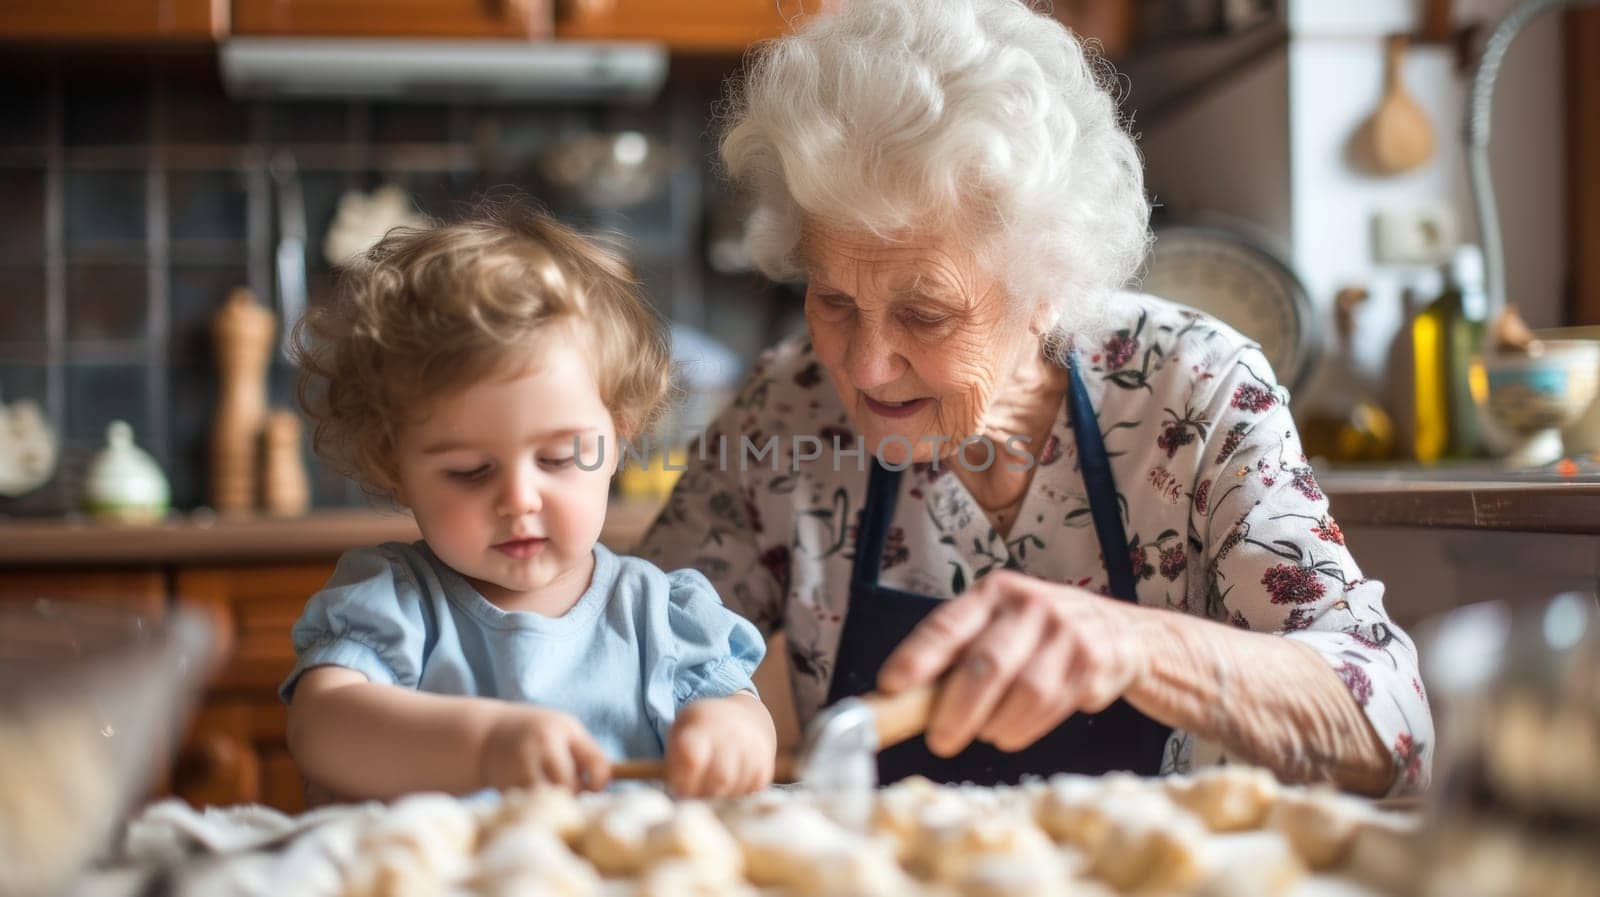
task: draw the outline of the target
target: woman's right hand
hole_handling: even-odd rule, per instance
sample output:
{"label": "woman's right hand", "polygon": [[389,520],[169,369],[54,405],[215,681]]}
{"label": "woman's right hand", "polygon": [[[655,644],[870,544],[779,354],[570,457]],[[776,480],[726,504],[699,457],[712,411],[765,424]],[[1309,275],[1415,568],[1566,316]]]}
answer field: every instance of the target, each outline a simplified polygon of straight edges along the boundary
{"label": "woman's right hand", "polygon": [[561,712],[523,705],[509,705],[499,710],[481,745],[479,760],[480,777],[485,788],[520,788],[538,785],[554,785],[575,790],[601,790],[610,780],[610,762],[604,752],[576,718]]}

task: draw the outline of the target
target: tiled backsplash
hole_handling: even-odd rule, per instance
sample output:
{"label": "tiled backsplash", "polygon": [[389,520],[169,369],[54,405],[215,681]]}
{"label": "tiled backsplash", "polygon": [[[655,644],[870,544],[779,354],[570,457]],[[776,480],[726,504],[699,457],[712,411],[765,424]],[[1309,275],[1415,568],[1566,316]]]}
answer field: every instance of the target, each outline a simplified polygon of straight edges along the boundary
{"label": "tiled backsplash", "polygon": [[[448,217],[484,191],[523,191],[579,227],[621,232],[650,298],[672,319],[704,328],[747,358],[778,334],[793,311],[789,300],[752,276],[720,276],[705,264],[706,219],[727,211],[708,162],[713,148],[707,121],[728,66],[678,63],[663,95],[647,107],[292,102],[235,102],[224,96],[210,56],[84,59],[80,56],[10,61],[0,119],[0,398],[36,398],[64,441],[63,472],[51,486],[20,500],[0,499],[0,514],[54,512],[71,507],[75,476],[113,418],[127,420],[173,481],[174,505],[183,510],[205,504],[206,436],[215,394],[209,319],[231,288],[247,284],[266,302],[275,303],[274,247],[278,232],[269,160],[285,150],[293,155],[307,211],[307,281],[312,304],[331,293],[336,275],[322,255],[322,238],[343,192],[398,183],[424,213]],[[582,134],[635,129],[676,149],[682,159],[658,197],[627,209],[590,207],[542,182],[533,160],[550,143]],[[318,464],[307,451],[318,506],[360,502],[359,490]],[[280,356],[272,368],[272,403],[292,407],[294,372]]]}

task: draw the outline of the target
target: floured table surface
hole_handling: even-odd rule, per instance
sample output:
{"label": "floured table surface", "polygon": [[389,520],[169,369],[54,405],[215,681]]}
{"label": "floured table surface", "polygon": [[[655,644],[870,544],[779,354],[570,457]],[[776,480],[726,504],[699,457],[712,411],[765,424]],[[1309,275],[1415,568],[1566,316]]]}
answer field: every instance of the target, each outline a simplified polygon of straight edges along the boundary
{"label": "floured table surface", "polygon": [[677,801],[646,787],[574,797],[553,789],[466,800],[424,793],[395,802],[331,808],[291,819],[257,809],[231,808],[200,813],[158,804],[130,824],[123,853],[128,864],[164,864],[163,887],[174,893],[267,893],[306,895],[492,894],[510,897],[792,895],[989,897],[1128,894],[1328,897],[1385,894],[1416,866],[1416,818],[1326,790],[1279,786],[1265,771],[1226,767],[1190,777],[1064,776],[1014,787],[939,786],[915,779],[851,798],[781,788],[730,801]]}

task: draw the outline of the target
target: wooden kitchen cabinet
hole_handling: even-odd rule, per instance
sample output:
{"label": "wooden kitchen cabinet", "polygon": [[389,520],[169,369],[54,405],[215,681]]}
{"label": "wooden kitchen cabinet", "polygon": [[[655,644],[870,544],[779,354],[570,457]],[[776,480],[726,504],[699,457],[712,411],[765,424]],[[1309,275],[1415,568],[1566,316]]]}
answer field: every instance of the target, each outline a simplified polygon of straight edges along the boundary
{"label": "wooden kitchen cabinet", "polygon": [[694,2],[666,2],[662,0],[566,0],[557,8],[556,35],[561,38],[584,40],[646,40],[663,42],[676,51],[740,53],[752,43],[780,35],[789,29],[790,20],[824,9],[832,0],[698,0]]}
{"label": "wooden kitchen cabinet", "polygon": [[[837,6],[838,0],[701,0],[675,3],[662,0],[562,0],[556,8],[556,35],[561,38],[592,40],[647,40],[664,42],[674,50],[690,52],[741,53],[755,42],[783,35],[795,22]],[[1114,57],[1125,53],[1131,41],[1134,13],[1132,0],[1059,0],[1053,14],[1085,36],[1100,40],[1107,54]]]}
{"label": "wooden kitchen cabinet", "polygon": [[226,6],[210,0],[5,0],[0,6],[0,40],[141,42],[150,40],[167,41],[208,41],[225,33],[227,28]]}
{"label": "wooden kitchen cabinet", "polygon": [[294,813],[304,807],[301,778],[288,753],[285,737],[286,711],[276,690],[296,662],[289,634],[308,597],[323,586],[333,571],[333,561],[287,564],[182,567],[176,571],[171,591],[178,605],[204,610],[217,626],[224,653],[221,667],[212,680],[172,778],[172,791],[197,805],[260,802]]}
{"label": "wooden kitchen cabinet", "polygon": [[739,52],[755,41],[783,33],[789,17],[803,11],[815,11],[824,0],[699,0],[693,3],[675,3],[662,0],[233,0],[233,33],[245,35],[272,35],[465,38],[502,38],[551,37],[586,40],[655,40],[684,51]]}
{"label": "wooden kitchen cabinet", "polygon": [[551,36],[552,24],[551,0],[233,0],[232,32],[241,35],[265,35],[460,38],[538,38]]}
{"label": "wooden kitchen cabinet", "polygon": [[160,568],[80,569],[58,568],[7,571],[0,575],[0,602],[30,602],[42,599],[70,602],[82,601],[102,605],[113,605],[155,618],[163,615],[167,597],[167,585],[164,571]]}

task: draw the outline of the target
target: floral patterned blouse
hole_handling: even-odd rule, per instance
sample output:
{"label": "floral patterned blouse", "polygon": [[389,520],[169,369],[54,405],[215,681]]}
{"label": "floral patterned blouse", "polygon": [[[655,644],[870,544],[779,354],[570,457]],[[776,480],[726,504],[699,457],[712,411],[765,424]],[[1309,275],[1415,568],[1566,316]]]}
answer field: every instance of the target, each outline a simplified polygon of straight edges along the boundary
{"label": "floral patterned blouse", "polygon": [[[1298,640],[1317,650],[1339,675],[1395,758],[1397,794],[1424,788],[1433,748],[1432,723],[1412,641],[1386,616],[1382,583],[1362,577],[1308,464],[1281,389],[1259,348],[1215,319],[1153,297],[1125,292],[1113,330],[1073,340],[1118,486],[1140,602]],[[665,568],[693,566],[709,577],[727,604],[768,633],[784,629],[796,712],[803,726],[824,704],[846,607],[859,512],[865,500],[868,459],[831,451],[858,445],[848,415],[806,339],[796,337],[766,352],[736,399],[691,450],[689,467],[637,552]],[[1064,401],[1011,531],[1001,538],[946,463],[915,464],[905,475],[882,557],[881,584],[938,597],[952,597],[989,571],[1009,567],[1043,579],[1109,592]],[[1168,769],[1183,771],[1207,752],[1179,731],[1167,749]]]}

